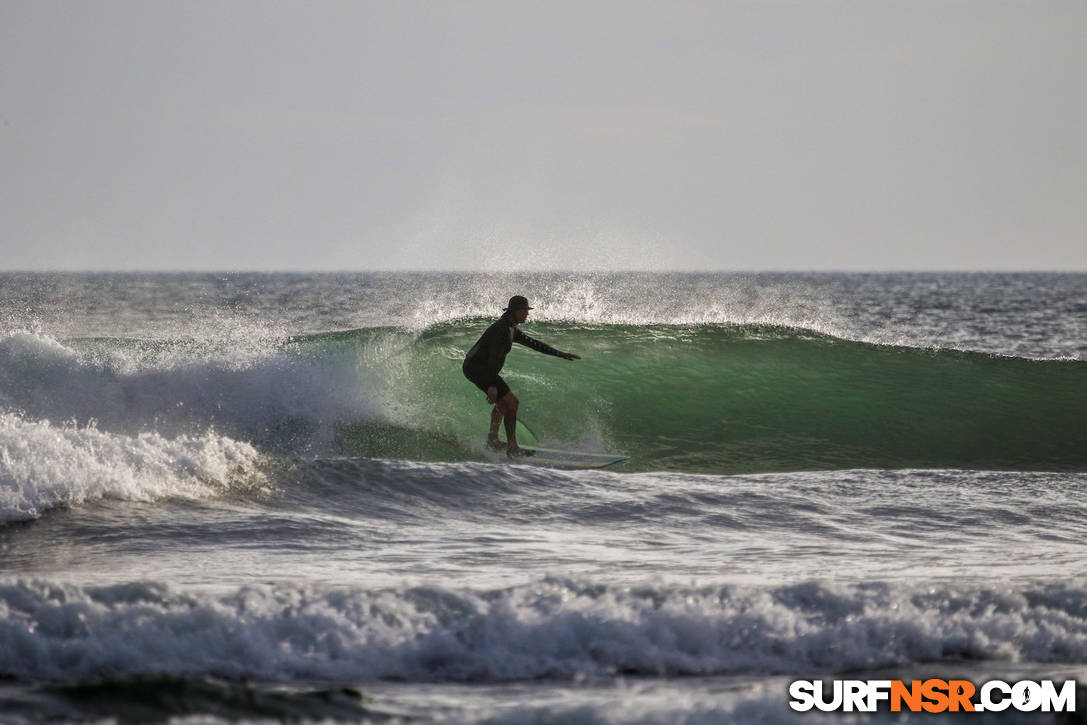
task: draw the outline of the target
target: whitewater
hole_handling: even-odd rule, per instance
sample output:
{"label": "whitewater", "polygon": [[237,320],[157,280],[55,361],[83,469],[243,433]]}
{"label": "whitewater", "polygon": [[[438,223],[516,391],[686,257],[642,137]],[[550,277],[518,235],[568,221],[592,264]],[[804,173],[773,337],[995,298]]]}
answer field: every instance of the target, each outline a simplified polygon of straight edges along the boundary
{"label": "whitewater", "polygon": [[[170,722],[713,723],[931,720],[932,716],[793,713],[787,687],[794,679],[1087,679],[1087,274],[533,274],[381,273],[337,274],[0,274],[0,722]],[[526,294],[534,307],[524,331],[584,359],[571,363],[515,346],[502,373],[522,402],[521,414],[540,446],[622,452],[629,460],[599,472],[494,463],[483,447],[490,409],[459,369],[464,354],[513,294]],[[967,722],[1065,722],[1052,714],[990,713]]]}

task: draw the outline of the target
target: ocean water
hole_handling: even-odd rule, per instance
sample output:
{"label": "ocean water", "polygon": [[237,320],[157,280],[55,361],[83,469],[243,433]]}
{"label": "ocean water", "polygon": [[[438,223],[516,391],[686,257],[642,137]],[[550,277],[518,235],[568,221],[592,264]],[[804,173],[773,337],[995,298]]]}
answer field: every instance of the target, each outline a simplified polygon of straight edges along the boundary
{"label": "ocean water", "polygon": [[[934,716],[797,714],[788,707],[787,683],[802,678],[1079,679],[1087,684],[1087,274],[551,274],[477,275],[435,274],[0,274],[0,722],[384,722],[588,724],[931,721]],[[527,333],[584,358],[571,363],[515,346],[503,374],[522,400],[522,416],[541,445],[623,453],[630,459],[604,471],[567,471],[495,462],[483,451],[489,407],[459,370],[463,354],[516,292],[533,301]],[[963,716],[967,722],[1067,722],[1053,715]]]}

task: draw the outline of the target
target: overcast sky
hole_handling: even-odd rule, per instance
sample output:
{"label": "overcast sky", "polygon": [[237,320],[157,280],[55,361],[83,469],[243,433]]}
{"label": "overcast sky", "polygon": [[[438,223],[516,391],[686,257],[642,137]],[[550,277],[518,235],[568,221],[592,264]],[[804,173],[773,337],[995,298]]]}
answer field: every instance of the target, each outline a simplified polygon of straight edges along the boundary
{"label": "overcast sky", "polygon": [[0,269],[484,269],[884,270],[961,269],[1087,269],[1087,2],[913,0],[644,2],[404,2],[0,0]]}

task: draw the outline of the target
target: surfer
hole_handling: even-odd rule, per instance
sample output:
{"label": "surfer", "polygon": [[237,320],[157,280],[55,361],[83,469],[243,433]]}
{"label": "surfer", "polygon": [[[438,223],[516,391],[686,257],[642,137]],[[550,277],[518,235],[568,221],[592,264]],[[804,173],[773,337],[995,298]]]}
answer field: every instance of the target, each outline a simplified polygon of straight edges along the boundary
{"label": "surfer", "polygon": [[542,353],[576,361],[581,356],[560,351],[523,333],[517,326],[526,321],[530,307],[526,298],[516,294],[510,300],[501,317],[487,329],[466,355],[462,368],[465,377],[486,393],[488,404],[493,405],[489,434],[487,440],[488,446],[497,450],[502,446],[498,438],[499,424],[503,419],[507,438],[507,456],[511,458],[534,455],[535,451],[519,447],[516,438],[516,419],[519,401],[499,374],[514,341]]}

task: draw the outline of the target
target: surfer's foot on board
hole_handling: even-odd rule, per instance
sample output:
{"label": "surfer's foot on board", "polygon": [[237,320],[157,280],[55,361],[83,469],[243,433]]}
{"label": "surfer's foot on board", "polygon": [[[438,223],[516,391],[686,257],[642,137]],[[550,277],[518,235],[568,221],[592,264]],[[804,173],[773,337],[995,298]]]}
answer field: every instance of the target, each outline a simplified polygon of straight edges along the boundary
{"label": "surfer's foot on board", "polygon": [[497,433],[489,433],[487,439],[486,445],[493,450],[500,450],[506,446],[505,442],[500,441]]}
{"label": "surfer's foot on board", "polygon": [[517,446],[512,446],[507,449],[507,457],[512,459],[516,458],[527,457],[534,455],[536,451],[532,449],[528,449]]}

